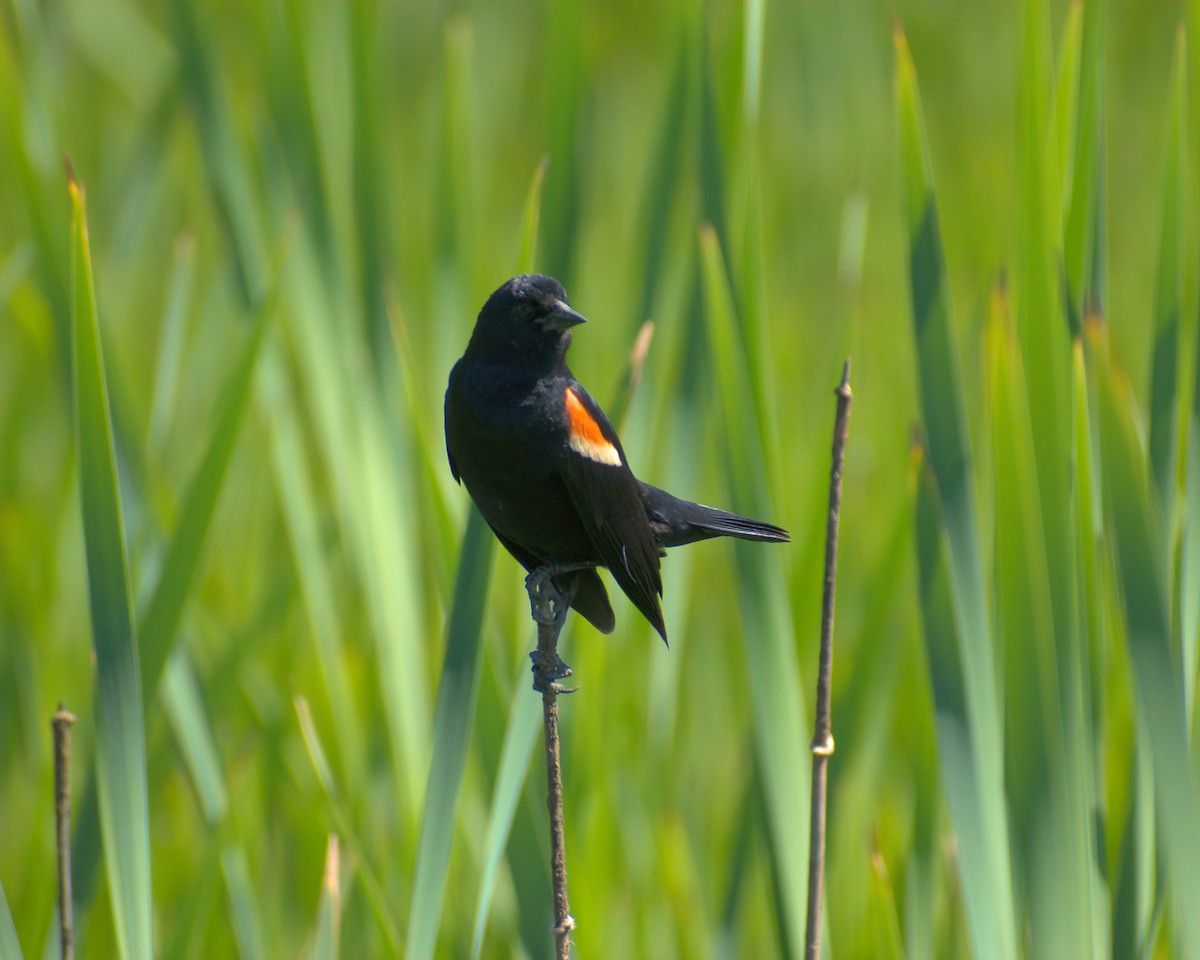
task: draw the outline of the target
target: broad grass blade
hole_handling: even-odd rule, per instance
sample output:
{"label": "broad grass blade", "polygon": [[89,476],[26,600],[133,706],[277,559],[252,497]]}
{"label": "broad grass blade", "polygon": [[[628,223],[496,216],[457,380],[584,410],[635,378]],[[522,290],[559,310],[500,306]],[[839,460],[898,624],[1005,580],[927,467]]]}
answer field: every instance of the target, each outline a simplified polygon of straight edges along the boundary
{"label": "broad grass blade", "polygon": [[[221,837],[229,806],[228,793],[215,739],[192,667],[184,652],[178,651],[172,656],[163,673],[161,703],[171,726],[200,803],[202,813],[215,838]],[[220,862],[230,906],[230,916],[236,940],[244,958],[265,958],[267,939],[249,871],[249,864],[244,847],[234,838],[220,842]]]}
{"label": "broad grass blade", "polygon": [[243,304],[251,309],[258,304],[266,289],[268,256],[257,214],[259,209],[245,154],[239,149],[220,70],[211,64],[211,56],[221,46],[213,40],[209,12],[183,4],[168,7],[172,34],[178,54],[181,91],[190,103],[198,130],[198,138],[220,223],[224,231],[230,264],[238,281]]}
{"label": "broad grass blade", "polygon": [[72,317],[74,352],[74,387],[84,534],[96,668],[96,763],[100,820],[117,943],[123,960],[152,956],[151,880],[143,702],[136,637],[131,612],[124,526],[114,458],[112,432],[92,272],[83,190],[71,179],[69,186],[72,208]]}
{"label": "broad grass blade", "polygon": [[493,534],[477,510],[471,509],[460,555],[460,564],[449,622],[446,649],[434,718],[432,761],[426,793],[409,920],[406,950],[410,960],[428,960],[434,953],[453,836],[456,803],[465,765],[477,698],[482,648],[481,635],[494,542]]}
{"label": "broad grass blade", "polygon": [[149,445],[157,450],[165,440],[177,394],[188,308],[193,295],[195,275],[195,243],[191,236],[184,236],[177,241],[160,337],[156,367],[148,437]]}
{"label": "broad grass blade", "polygon": [[257,903],[258,897],[244,850],[240,846],[228,845],[222,849],[221,864],[229,900],[230,913],[241,960],[269,960],[270,956],[262,922],[262,913]]}
{"label": "broad grass blade", "polygon": [[894,31],[903,192],[906,202],[912,304],[920,390],[920,406],[928,443],[928,475],[922,480],[917,521],[921,543],[924,625],[936,700],[943,778],[962,855],[960,865],[972,942],[978,958],[1012,957],[1018,948],[1003,783],[1003,739],[981,557],[961,375],[952,332],[950,297],[915,71],[903,32]]}
{"label": "broad grass blade", "polygon": [[[1000,288],[993,296],[987,334],[995,510],[996,639],[1004,653],[1006,669],[1006,791],[1010,806],[1017,866],[1025,875],[1025,907],[1034,952],[1052,957],[1078,951],[1090,957],[1093,928],[1090,901],[1094,865],[1089,857],[1091,800],[1090,755],[1092,744],[1080,671],[1081,657],[1076,633],[1074,567],[1054,576],[1049,569],[1049,551],[1045,540],[1031,410],[1027,404],[1028,387],[1016,337],[1008,321],[1006,296]],[[1054,589],[1063,586],[1072,592],[1060,599],[1070,633],[1064,636],[1054,628]],[[1055,492],[1062,509],[1070,510],[1066,491]],[[1072,516],[1053,526],[1066,537]],[[1068,548],[1060,559],[1073,562],[1073,551]]]}
{"label": "broad grass blade", "polygon": [[526,273],[531,271],[535,259],[541,211],[541,201],[547,167],[551,159],[548,154],[543,156],[536,167],[527,192],[523,211],[517,269],[517,273]]}
{"label": "broad grass blade", "polygon": [[[1104,5],[1090,3],[1073,6],[1064,39],[1063,68],[1077,63],[1077,75],[1061,77],[1074,93],[1063,105],[1071,113],[1058,118],[1070,133],[1065,145],[1065,170],[1061,193],[1063,215],[1062,258],[1071,333],[1079,335],[1082,319],[1088,312],[1103,310],[1104,273],[1103,146],[1103,51],[1102,40]],[[1038,44],[1036,33],[1045,34],[1047,6],[1034,0],[1026,4],[1027,41]],[[1026,133],[1034,137],[1024,149],[1042,151],[1036,145],[1041,118],[1029,115],[1023,123]],[[1028,86],[1040,90],[1040,78]],[[1032,66],[1032,60],[1026,59],[1026,74]]]}
{"label": "broad grass blade", "polygon": [[[483,863],[480,876],[472,938],[472,958],[480,957],[497,876],[509,839],[518,802],[521,796],[533,749],[537,738],[540,704],[537,698],[519,689],[510,714],[494,784],[487,826],[482,849]],[[522,667],[521,676],[526,677],[528,672]]]}
{"label": "broad grass blade", "polygon": [[[1150,385],[1149,459],[1159,499],[1169,521],[1172,515],[1177,495],[1176,445],[1178,437],[1177,431],[1180,342],[1186,239],[1184,231],[1186,186],[1186,65],[1184,37],[1181,31],[1177,37],[1172,84],[1172,103],[1163,188],[1163,202],[1153,320],[1154,333]],[[1167,547],[1174,555],[1173,543]]]}
{"label": "broad grass blade", "polygon": [[1180,956],[1200,955],[1200,915],[1194,910],[1193,895],[1200,887],[1200,811],[1195,774],[1189,756],[1182,686],[1171,650],[1163,522],[1141,438],[1132,388],[1112,356],[1108,330],[1101,321],[1092,319],[1085,329],[1093,363],[1099,415],[1101,460],[1103,467],[1105,512],[1114,540],[1138,708],[1137,721],[1150,751],[1161,842],[1172,899],[1174,926]]}
{"label": "broad grass blade", "polygon": [[164,673],[162,705],[169,719],[195,787],[205,819],[211,825],[218,825],[228,812],[228,794],[215,741],[195,674],[185,654],[181,651],[173,656]]}

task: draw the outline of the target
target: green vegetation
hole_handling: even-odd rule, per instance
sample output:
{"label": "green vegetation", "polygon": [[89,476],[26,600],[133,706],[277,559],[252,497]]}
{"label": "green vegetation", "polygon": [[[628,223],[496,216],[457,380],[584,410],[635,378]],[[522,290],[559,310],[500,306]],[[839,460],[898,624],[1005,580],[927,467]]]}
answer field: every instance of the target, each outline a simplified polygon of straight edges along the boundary
{"label": "green vegetation", "polygon": [[[526,658],[536,639],[518,565],[492,543],[445,466],[441,390],[487,293],[521,268],[556,274],[591,323],[576,334],[572,368],[615,413],[637,473],[682,495],[765,517],[793,531],[790,547],[702,543],[670,555],[664,570],[670,651],[618,593],[613,637],[572,619],[561,647],[583,689],[561,702],[568,865],[580,957],[799,956],[803,939],[810,733],[834,388],[849,354],[856,397],[844,485],[834,676],[825,945],[833,956],[1160,957],[1200,955],[1200,721],[1196,708],[1200,661],[1200,114],[1200,4],[770,4],[194,4],[0,2],[0,957],[55,955],[57,939],[50,717],[61,699],[72,709],[76,934],[82,956],[396,957],[549,955],[551,915],[539,713]],[[630,375],[630,351],[646,318],[655,326],[641,381]]]}

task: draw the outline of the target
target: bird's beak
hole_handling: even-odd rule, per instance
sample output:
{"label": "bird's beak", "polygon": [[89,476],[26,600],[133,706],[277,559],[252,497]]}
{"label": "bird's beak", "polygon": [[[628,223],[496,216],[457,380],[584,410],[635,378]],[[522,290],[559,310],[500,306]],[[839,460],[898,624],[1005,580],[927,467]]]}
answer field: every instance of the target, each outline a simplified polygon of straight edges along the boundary
{"label": "bird's beak", "polygon": [[545,329],[552,331],[562,331],[583,323],[587,322],[586,318],[574,310],[560,299],[552,311],[543,318],[542,325]]}

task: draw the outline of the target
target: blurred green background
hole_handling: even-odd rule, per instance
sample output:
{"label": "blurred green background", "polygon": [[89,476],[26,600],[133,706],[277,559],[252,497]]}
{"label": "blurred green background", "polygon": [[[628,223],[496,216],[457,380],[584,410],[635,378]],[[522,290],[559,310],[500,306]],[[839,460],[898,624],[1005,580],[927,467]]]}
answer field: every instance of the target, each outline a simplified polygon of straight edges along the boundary
{"label": "blurred green background", "polygon": [[[1196,304],[1197,58],[1178,59],[1177,30],[1200,28],[1200,4],[684,3],[152,4],[2,0],[0,33],[0,955],[56,956],[51,714],[60,699],[74,712],[77,937],[82,955],[237,956],[548,956],[551,920],[540,728],[526,655],[535,639],[516,561],[463,536],[470,504],[445,465],[440,412],[445,380],[488,293],[527,264],[560,278],[590,324],[575,335],[571,367],[601,403],[623,410],[622,438],[636,472],[682,496],[761,515],[793,531],[790,547],[691,546],[664,562],[668,651],[619,593],[611,638],[573,619],[563,651],[583,689],[561,703],[571,901],[578,957],[796,956],[802,934],[809,763],[834,386],[849,355],[856,399],[845,473],[834,674],[826,944],[835,956],[1185,956],[1200,943],[1186,928],[1186,827],[1195,805],[1195,617],[1185,503],[1200,503],[1188,454]],[[1028,336],[1031,183],[1045,187],[1047,262],[1057,278],[1075,209],[1089,210],[1090,311],[1104,314],[1134,443],[1153,403],[1155,343],[1179,372],[1174,476],[1132,512],[1156,530],[1171,656],[1165,727],[1138,710],[1122,611],[1137,608],[1099,504],[1125,516],[1116,480],[1092,501],[1060,491],[1095,530],[1097,569],[1069,580],[1090,612],[1059,645],[1082,638],[1087,722],[1058,754],[1026,720],[1059,703],[1009,656],[1006,569],[1046,570],[1004,553],[1005,503],[1036,486],[1042,411],[1031,388],[1013,423],[1035,425],[1022,487],[1009,486],[989,331],[999,279],[1012,283],[1025,366],[1037,371]],[[906,213],[893,26],[903,27],[920,82],[962,392],[956,401],[973,443],[989,679],[1000,704],[990,759],[1011,786],[979,806],[999,814],[996,920],[971,892],[974,863],[953,783],[934,641],[922,641],[938,600],[919,566],[913,437],[923,415],[910,289],[923,268]],[[113,743],[143,743],[149,851],[138,854],[137,776],[123,808],[97,745],[105,649],[93,645],[81,507],[94,483],[76,444],[76,403],[97,411],[72,368],[72,330],[88,329],[62,154],[86,193],[91,260],[141,671],[112,673],[146,704]],[[1057,861],[1039,811],[1058,803],[1054,757],[1085,755],[1065,817],[1083,836],[1079,863]],[[1066,290],[1042,298],[1065,350],[1054,362],[1070,394],[1070,256]],[[1029,905],[1049,889],[1083,891],[1057,929]],[[1167,727],[1191,757],[1170,790],[1157,779]],[[655,329],[641,382],[629,394],[628,354],[643,320]],[[1176,326],[1162,339],[1163,263],[1178,259]],[[1059,151],[1099,116],[1096,150]],[[1095,191],[1067,203],[1091,160]],[[118,822],[101,836],[96,803]]]}

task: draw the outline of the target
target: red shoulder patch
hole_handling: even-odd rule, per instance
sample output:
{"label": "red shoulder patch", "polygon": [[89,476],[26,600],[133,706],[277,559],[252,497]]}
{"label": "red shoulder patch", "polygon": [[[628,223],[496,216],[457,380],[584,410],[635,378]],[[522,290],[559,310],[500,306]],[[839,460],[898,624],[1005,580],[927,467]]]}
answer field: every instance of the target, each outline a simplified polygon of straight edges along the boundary
{"label": "red shoulder patch", "polygon": [[565,399],[569,424],[569,446],[577,453],[596,462],[611,466],[620,466],[622,462],[619,452],[615,446],[605,438],[599,424],[569,385],[565,390]]}

